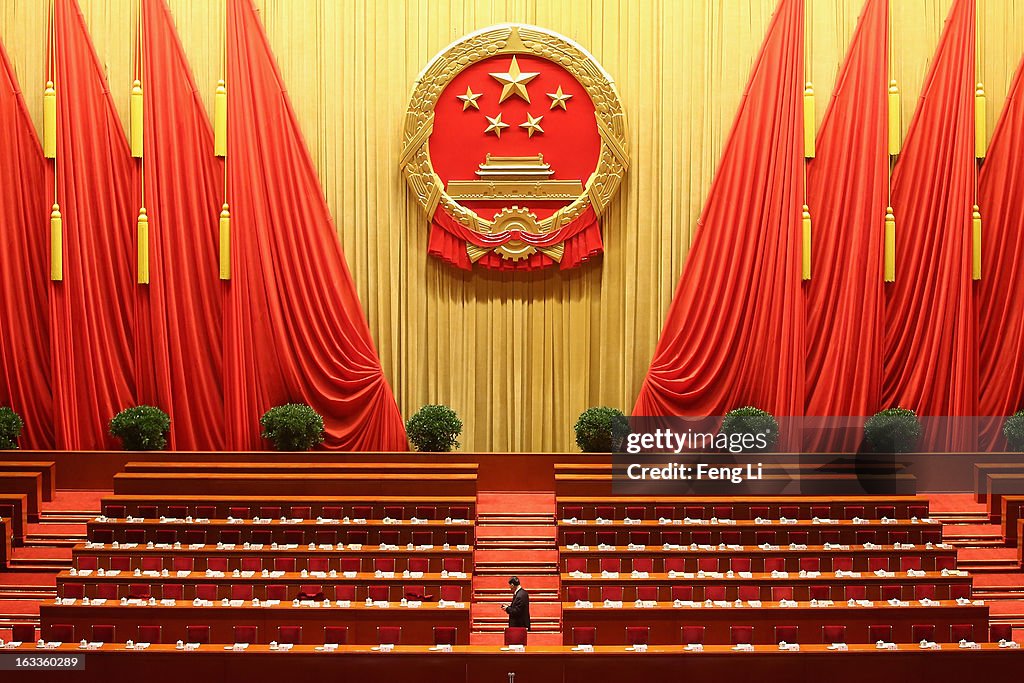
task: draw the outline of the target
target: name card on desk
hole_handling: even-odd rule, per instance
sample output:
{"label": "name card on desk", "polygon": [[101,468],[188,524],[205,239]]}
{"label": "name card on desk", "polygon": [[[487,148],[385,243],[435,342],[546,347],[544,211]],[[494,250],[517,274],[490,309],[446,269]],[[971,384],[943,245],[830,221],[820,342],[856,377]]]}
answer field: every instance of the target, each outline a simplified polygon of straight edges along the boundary
{"label": "name card on desk", "polygon": [[647,652],[647,644],[636,644],[631,646],[628,646],[624,649],[627,651],[631,651],[638,652],[642,653]]}
{"label": "name card on desk", "polygon": [[594,653],[594,646],[589,644],[580,644],[582,645],[577,645],[572,648],[572,651],[577,652]]}

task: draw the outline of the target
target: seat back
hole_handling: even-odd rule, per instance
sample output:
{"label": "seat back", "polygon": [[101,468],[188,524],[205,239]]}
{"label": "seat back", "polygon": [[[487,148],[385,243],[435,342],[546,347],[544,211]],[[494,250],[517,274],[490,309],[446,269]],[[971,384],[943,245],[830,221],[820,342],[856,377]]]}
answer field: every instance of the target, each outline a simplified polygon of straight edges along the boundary
{"label": "seat back", "polygon": [[348,643],[348,626],[332,626],[324,626],[324,644],[334,644],[343,645]]}
{"label": "seat back", "polygon": [[1013,640],[1012,625],[1010,624],[991,624],[989,628],[989,638],[990,642],[997,642],[1001,640],[1008,641]]}
{"label": "seat back", "polygon": [[504,642],[505,646],[518,645],[526,646],[527,642],[527,629],[523,627],[507,627],[504,632]]}
{"label": "seat back", "polygon": [[378,644],[390,644],[395,645],[400,644],[402,627],[398,626],[377,626]]}
{"label": "seat back", "polygon": [[744,625],[738,626],[730,626],[730,642],[732,645],[747,644],[752,644],[754,627]]}
{"label": "seat back", "polygon": [[435,626],[433,629],[434,645],[455,645],[457,641],[457,627],[449,626]]}
{"label": "seat back", "polygon": [[583,645],[590,645],[592,646],[596,644],[596,627],[590,626],[584,627],[572,627],[572,643],[574,646]]}
{"label": "seat back", "polygon": [[624,600],[623,599],[624,590],[622,586],[601,586],[601,596],[602,600],[609,600],[615,602]]}
{"label": "seat back", "polygon": [[162,644],[162,625],[139,625],[137,633],[137,642],[141,642],[155,644]]}
{"label": "seat back", "polygon": [[775,642],[778,643],[782,642],[791,643],[799,643],[798,634],[799,630],[798,626],[792,625],[786,625],[782,626],[774,626]]}
{"label": "seat back", "polygon": [[822,642],[826,644],[837,643],[846,643],[846,625],[824,625],[822,628]]}
{"label": "seat back", "polygon": [[128,599],[149,599],[152,595],[152,589],[150,584],[134,583],[128,585]]}
{"label": "seat back", "polygon": [[686,645],[695,644],[703,644],[705,636],[705,626],[701,625],[683,625],[681,631],[682,644]]}
{"label": "seat back", "polygon": [[957,643],[962,640],[971,641],[974,639],[974,628],[973,624],[968,623],[966,624],[951,624],[950,629],[950,642]]}
{"label": "seat back", "polygon": [[296,625],[283,625],[278,627],[278,642],[288,644],[302,644],[302,626]]}
{"label": "seat back", "polygon": [[626,626],[626,638],[627,644],[631,646],[648,644],[650,627],[646,626]]}
{"label": "seat back", "polygon": [[186,642],[190,643],[209,644],[211,639],[211,627],[208,625],[190,625],[186,627]]}
{"label": "seat back", "polygon": [[911,626],[912,642],[919,642],[923,640],[931,641],[935,641],[936,633],[936,626],[933,624],[915,624]]}
{"label": "seat back", "polygon": [[116,630],[114,625],[97,624],[92,626],[92,641],[96,642],[111,643],[116,641]]}
{"label": "seat back", "polygon": [[239,643],[258,643],[258,627],[254,625],[237,625],[233,627],[233,632],[234,642]]}
{"label": "seat back", "polygon": [[892,642],[892,632],[893,630],[891,625],[869,625],[868,630],[868,641],[871,643],[876,643],[880,641],[887,642]]}

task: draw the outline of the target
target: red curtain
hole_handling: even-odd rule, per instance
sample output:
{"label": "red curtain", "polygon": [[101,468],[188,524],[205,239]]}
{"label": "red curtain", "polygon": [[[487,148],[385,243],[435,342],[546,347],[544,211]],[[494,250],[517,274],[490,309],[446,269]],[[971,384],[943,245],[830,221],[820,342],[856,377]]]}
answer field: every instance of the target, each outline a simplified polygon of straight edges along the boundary
{"label": "red curtain", "polygon": [[143,185],[150,232],[150,285],[137,287],[139,332],[136,339],[140,402],[158,405],[169,413],[172,420],[169,448],[179,450],[215,450],[223,448],[223,400],[222,293],[218,271],[218,218],[223,198],[224,169],[222,161],[213,155],[213,133],[164,0],[143,0],[141,18],[143,29],[144,136]]}
{"label": "red curtain", "polygon": [[134,312],[136,172],[125,135],[109,92],[104,70],[91,44],[83,17],[75,0],[55,0],[53,17],[55,44],[53,68],[57,93],[57,196],[63,216],[64,280],[51,286],[50,311],[55,444],[61,450],[102,449],[116,446],[107,433],[107,423],[119,411],[134,404]]}
{"label": "red curtain", "polygon": [[[977,384],[975,325],[971,273],[971,216],[975,185],[974,136],[975,0],[956,0],[948,17],[892,179],[892,203],[896,219],[896,282],[887,287],[883,405],[910,408],[925,416],[965,416],[977,414]],[[970,430],[960,421],[943,433],[935,427],[927,431],[936,436],[925,447],[936,450],[972,449]]]}
{"label": "red curtain", "polygon": [[328,448],[350,450],[405,450],[407,446],[401,417],[383,372],[320,185],[271,51],[250,0],[228,0],[228,194],[232,215],[232,272],[226,312],[225,389],[229,448],[258,448],[258,418],[268,407],[291,400],[305,401],[324,416]]}
{"label": "red curtain", "polygon": [[804,332],[800,224],[803,188],[802,143],[803,0],[781,0],[757,59],[699,223],[699,227],[633,415],[714,415],[750,403],[780,416],[802,415],[804,407]]}
{"label": "red curtain", "polygon": [[[808,164],[808,201],[813,223],[812,278],[806,286],[806,413],[811,416],[866,416],[878,411],[882,369],[884,218],[888,198],[887,101],[888,0],[868,0],[858,23],[817,138],[816,157]],[[805,445],[815,449],[855,449],[861,439],[857,429],[847,429],[829,436],[824,431]]]}
{"label": "red curtain", "polygon": [[46,166],[42,150],[6,51],[0,46],[0,130],[5,131],[0,140],[0,270],[0,406],[10,406],[24,418],[25,426],[20,444],[27,449],[53,449],[52,400],[50,385],[49,332],[47,316],[49,269],[49,247],[46,230],[52,195],[52,184],[47,183]]}
{"label": "red curtain", "polygon": [[[1013,414],[1024,405],[1024,280],[1021,274],[1024,269],[1024,182],[1024,61],[1015,74],[1007,99],[993,135],[979,179],[979,205],[983,214],[982,277],[977,289],[979,388],[979,414],[985,416],[1005,416]],[[1002,420],[982,420],[982,446],[1004,449],[1006,444],[1001,434]]]}

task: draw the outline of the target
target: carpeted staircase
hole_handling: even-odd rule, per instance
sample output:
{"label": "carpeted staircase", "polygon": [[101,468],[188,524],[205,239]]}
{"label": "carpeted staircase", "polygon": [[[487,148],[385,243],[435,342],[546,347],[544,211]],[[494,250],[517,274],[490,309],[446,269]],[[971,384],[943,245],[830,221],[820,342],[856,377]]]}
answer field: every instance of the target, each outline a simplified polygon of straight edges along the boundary
{"label": "carpeted staircase", "polygon": [[470,640],[471,644],[501,644],[508,617],[499,606],[511,600],[508,577],[515,575],[520,578],[523,588],[529,591],[531,602],[531,628],[529,639],[530,644],[547,645],[561,644],[561,608],[554,495],[550,494],[507,492],[482,492],[478,494],[473,589],[471,609],[472,629]]}

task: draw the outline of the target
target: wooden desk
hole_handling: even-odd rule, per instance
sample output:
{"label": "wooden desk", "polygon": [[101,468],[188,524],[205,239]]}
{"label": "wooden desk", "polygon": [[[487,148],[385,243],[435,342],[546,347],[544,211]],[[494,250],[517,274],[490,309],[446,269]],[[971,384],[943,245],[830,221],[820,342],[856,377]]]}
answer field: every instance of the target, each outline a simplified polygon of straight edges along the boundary
{"label": "wooden desk", "polygon": [[0,461],[0,474],[4,473],[17,472],[38,473],[41,477],[41,487],[42,501],[47,502],[52,501],[56,492],[55,484],[56,480],[55,465],[53,461]]}
{"label": "wooden desk", "polygon": [[[804,494],[837,497],[864,495],[876,492],[882,495],[912,495],[916,493],[916,476],[907,474],[870,475],[837,474],[811,474],[795,475],[765,473],[760,480],[749,480],[738,486],[727,482],[706,482],[701,488],[693,490],[693,495],[700,497],[713,496],[734,497],[737,490],[741,490],[743,496],[756,495],[772,496]],[[677,496],[687,491],[686,486],[689,482],[654,480],[644,481],[613,481],[612,474],[555,474],[555,491],[557,496],[611,496],[632,495],[648,499],[660,499],[662,495]]]}
{"label": "wooden desk", "polygon": [[[919,545],[912,549],[898,549],[891,545],[874,548],[852,545],[845,549],[815,545],[802,549],[791,549],[787,546],[779,546],[768,549],[752,545],[735,548],[691,549],[690,545],[668,551],[661,546],[648,546],[643,550],[631,549],[627,546],[617,546],[610,550],[598,550],[595,545],[586,550],[575,550],[565,546],[559,547],[561,570],[566,571],[567,560],[571,558],[584,558],[587,562],[587,571],[600,572],[600,560],[604,558],[617,558],[630,561],[634,558],[650,558],[655,561],[654,571],[664,571],[665,558],[682,558],[686,564],[686,571],[697,571],[697,558],[718,558],[721,566],[728,570],[728,562],[734,558],[748,558],[752,560],[752,570],[763,571],[765,560],[769,558],[783,558],[786,570],[797,572],[800,558],[819,558],[822,571],[831,571],[833,558],[852,558],[854,571],[868,571],[868,558],[886,558],[891,568],[898,568],[901,557],[921,557],[923,570],[937,570],[936,562],[940,558],[952,561],[954,567],[957,555],[954,547],[942,548]],[[622,566],[629,572],[632,568],[632,564],[624,562]]]}
{"label": "wooden desk", "polygon": [[989,462],[975,463],[973,468],[974,480],[974,487],[976,502],[981,503],[987,503],[988,487],[988,475],[996,473],[1009,474],[1024,474],[1024,454],[1021,454],[1021,462]]}
{"label": "wooden desk", "polygon": [[195,474],[124,472],[114,476],[114,494],[181,495],[252,495],[280,497],[318,495],[415,495],[419,496],[434,495],[467,496],[476,494],[476,474],[320,474],[315,477],[299,475],[264,474],[223,474],[201,473]]}
{"label": "wooden desk", "polygon": [[906,607],[894,607],[886,603],[876,603],[873,607],[851,606],[844,602],[828,607],[812,607],[804,601],[795,607],[782,607],[773,602],[764,602],[761,607],[740,606],[708,607],[673,607],[672,603],[660,603],[654,608],[638,608],[627,602],[622,608],[605,608],[595,603],[594,608],[581,608],[572,603],[563,603],[563,626],[564,642],[569,645],[573,627],[597,626],[597,644],[608,645],[626,643],[625,626],[650,625],[650,643],[657,644],[680,644],[682,625],[705,625],[705,643],[719,645],[730,643],[730,627],[734,625],[754,626],[754,644],[778,644],[773,631],[776,625],[794,625],[800,627],[799,643],[821,643],[823,625],[846,625],[846,639],[848,643],[867,643],[869,625],[893,625],[893,637],[899,642],[910,642],[912,624],[936,624],[938,637],[948,638],[950,624],[973,624],[976,637],[983,640],[987,637],[989,607],[970,604],[962,606],[950,601],[927,607],[914,603]]}
{"label": "wooden desk", "polygon": [[1024,495],[1024,473],[988,473],[986,477],[987,483],[986,501],[989,514],[993,522],[999,522],[1001,514],[1001,500],[1004,495]]}
{"label": "wooden desk", "polygon": [[[916,643],[904,643],[895,651],[879,651],[872,645],[851,644],[846,652],[829,651],[825,645],[802,645],[800,652],[780,652],[775,645],[754,646],[754,652],[736,652],[727,646],[708,646],[701,652],[687,652],[680,646],[651,646],[646,653],[627,652],[623,646],[599,646],[591,653],[575,652],[568,646],[528,646],[523,653],[502,652],[499,646],[455,646],[450,653],[431,652],[426,646],[397,646],[392,653],[375,652],[367,645],[342,646],[335,652],[319,652],[314,645],[298,645],[290,651],[270,651],[267,645],[253,645],[243,652],[225,651],[223,645],[202,646],[195,652],[179,651],[172,645],[153,645],[145,651],[125,650],[123,643],[85,652],[85,670],[34,675],[36,679],[65,683],[99,683],[134,680],[144,671],[147,683],[179,683],[183,680],[206,681],[242,680],[251,683],[291,681],[299,671],[304,679],[318,681],[359,681],[363,683],[439,683],[476,683],[487,681],[505,683],[513,673],[516,681],[531,683],[613,683],[641,681],[679,683],[785,683],[821,681],[826,671],[829,683],[863,683],[867,681],[899,681],[903,683],[964,683],[977,680],[980,671],[988,681],[1014,681],[1024,666],[1024,649],[1001,649],[995,644],[983,643],[979,650],[964,650],[946,642],[939,651],[921,650]],[[66,644],[54,650],[38,650],[29,644],[7,652],[31,657],[39,655],[82,655],[76,644]]]}
{"label": "wooden desk", "polygon": [[250,519],[233,522],[225,520],[211,520],[203,523],[182,521],[162,522],[152,519],[128,522],[124,519],[107,521],[89,521],[86,526],[89,540],[95,540],[97,532],[105,531],[113,534],[113,541],[125,542],[128,530],[141,531],[145,537],[142,543],[159,541],[157,531],[176,532],[179,541],[185,544],[184,532],[199,529],[218,539],[223,531],[239,531],[241,536],[240,544],[248,541],[253,542],[253,531],[270,532],[271,542],[284,543],[287,532],[300,532],[303,537],[302,546],[314,541],[318,531],[337,532],[338,542],[352,543],[345,537],[349,532],[358,531],[368,533],[368,543],[379,544],[382,531],[398,531],[401,545],[413,542],[412,533],[417,532],[432,532],[436,545],[443,545],[448,532],[466,533],[468,545],[472,545],[475,525],[471,522],[457,522],[447,523],[442,520],[434,520],[424,523],[386,523],[382,520],[368,520],[364,522],[346,524],[342,522],[319,523],[314,520],[295,522],[275,520],[255,522]]}
{"label": "wooden desk", "polygon": [[844,517],[844,506],[863,506],[867,515],[877,518],[881,516],[874,514],[878,507],[894,507],[898,518],[908,518],[912,516],[910,507],[923,507],[927,512],[930,499],[923,496],[844,496],[840,498],[833,496],[767,496],[681,497],[661,496],[649,501],[639,500],[635,497],[627,496],[596,497],[592,496],[559,496],[556,501],[557,516],[563,519],[565,506],[583,506],[588,519],[595,519],[594,508],[598,505],[615,507],[617,520],[623,518],[626,507],[643,506],[653,518],[656,506],[675,506],[680,517],[685,507],[702,507],[707,518],[711,518],[713,506],[732,506],[734,519],[752,519],[750,512],[751,507],[769,507],[776,519],[781,506],[798,506],[800,518],[810,519],[813,515],[811,508],[828,505],[831,510],[831,516],[840,519]]}
{"label": "wooden desk", "polygon": [[190,514],[195,515],[196,506],[213,506],[216,510],[216,518],[227,519],[229,509],[233,507],[249,507],[253,515],[262,507],[281,507],[286,515],[290,506],[310,506],[312,517],[323,516],[323,507],[342,507],[345,514],[352,514],[353,506],[371,506],[373,519],[382,519],[385,506],[402,506],[406,518],[411,518],[417,506],[432,506],[436,508],[438,517],[442,519],[449,516],[453,507],[468,508],[470,520],[475,519],[476,496],[427,496],[423,495],[389,496],[364,495],[342,496],[337,495],[319,496],[306,495],[282,497],[278,496],[235,495],[225,496],[195,495],[177,495],[170,499],[164,495],[115,495],[104,497],[101,501],[101,508],[106,514],[109,506],[125,506],[125,513],[139,517],[139,506],[157,506],[162,513],[170,515],[168,508],[172,506],[185,506]]}
{"label": "wooden desk", "polygon": [[37,522],[40,510],[40,504],[43,498],[42,483],[42,475],[37,472],[22,472],[0,472],[0,494],[18,494],[26,496],[27,516],[29,522]]}
{"label": "wooden desk", "polygon": [[[808,544],[818,545],[823,544],[819,533],[826,530],[839,531],[839,542],[843,544],[854,544],[857,540],[856,535],[858,531],[872,531],[876,533],[876,542],[886,543],[891,532],[907,532],[909,542],[923,545],[925,532],[941,540],[942,524],[937,522],[911,522],[905,519],[891,524],[883,524],[875,520],[865,524],[856,524],[851,521],[843,520],[820,523],[804,520],[791,524],[783,524],[776,522],[769,524],[759,524],[751,520],[739,520],[732,524],[661,524],[657,521],[645,520],[638,523],[626,523],[617,521],[610,524],[558,522],[558,545],[572,545],[566,542],[566,532],[583,532],[585,543],[596,546],[597,532],[614,532],[616,545],[627,545],[630,532],[638,531],[649,532],[651,536],[649,545],[661,545],[664,532],[682,532],[682,544],[689,544],[692,532],[710,532],[712,545],[722,543],[722,532],[738,532],[743,545],[756,545],[756,532],[765,531],[776,532],[776,543],[786,543],[790,532],[808,532]],[[780,532],[787,537],[779,538]]]}
{"label": "wooden desk", "polygon": [[361,473],[365,475],[390,474],[413,474],[436,475],[465,474],[476,475],[479,467],[476,463],[407,462],[403,463],[371,462],[234,462],[130,462],[125,465],[123,472],[167,473],[194,474],[202,473],[225,474],[277,474],[284,475]]}
{"label": "wooden desk", "polygon": [[164,560],[162,568],[172,570],[172,557],[193,557],[196,569],[205,571],[208,567],[207,560],[211,558],[226,558],[229,572],[240,568],[242,558],[261,558],[262,568],[273,569],[273,559],[280,557],[295,558],[299,569],[306,568],[309,558],[328,558],[330,568],[340,570],[340,558],[359,558],[363,569],[371,569],[372,558],[395,558],[398,571],[406,570],[410,558],[426,558],[431,571],[440,572],[443,558],[461,558],[465,572],[473,572],[473,547],[461,550],[454,546],[447,550],[440,546],[430,549],[409,549],[403,545],[396,549],[382,548],[378,545],[367,545],[357,550],[350,547],[329,549],[317,547],[311,551],[308,546],[294,549],[243,547],[217,549],[215,545],[206,545],[201,548],[194,548],[184,545],[180,548],[155,547],[115,548],[109,544],[103,544],[99,547],[89,547],[85,544],[77,544],[72,550],[73,562],[84,556],[97,558],[100,567],[110,569],[110,558],[117,556],[131,558],[131,569],[140,568],[143,557],[160,557]]}
{"label": "wooden desk", "polygon": [[1003,495],[1000,502],[1002,531],[1006,545],[1013,547],[1017,546],[1019,540],[1017,520],[1022,517],[1021,510],[1024,506],[1024,495],[1019,496],[1015,495]]}
{"label": "wooden desk", "polygon": [[797,573],[791,573],[787,576],[774,577],[770,574],[752,574],[747,578],[741,577],[738,573],[731,577],[726,574],[716,577],[706,574],[687,575],[679,574],[673,577],[663,573],[651,573],[645,578],[636,578],[622,571],[618,577],[605,577],[597,573],[589,577],[561,573],[561,582],[564,598],[568,598],[568,588],[572,586],[583,586],[589,589],[591,601],[599,601],[601,586],[621,586],[625,588],[625,600],[633,602],[636,598],[636,587],[643,585],[664,587],[659,591],[667,594],[671,585],[688,585],[696,588],[694,599],[704,599],[703,588],[710,586],[725,586],[727,600],[736,600],[739,586],[759,586],[761,599],[767,601],[771,599],[771,586],[793,586],[796,600],[809,600],[809,586],[827,586],[831,592],[831,599],[837,601],[846,600],[843,590],[845,586],[866,586],[867,599],[879,600],[882,585],[897,585],[903,587],[902,600],[913,599],[913,585],[935,585],[937,598],[948,599],[950,586],[964,586],[971,590],[972,578],[965,573],[945,576],[935,572],[926,572],[924,576],[909,577],[905,572],[893,572],[895,576],[882,577],[866,572],[854,577],[837,577],[832,573],[822,572],[818,577],[802,576]]}
{"label": "wooden desk", "polygon": [[300,572],[286,572],[279,576],[263,576],[259,573],[249,576],[234,576],[230,571],[221,576],[206,576],[205,571],[194,571],[185,576],[178,576],[176,572],[169,572],[167,576],[139,575],[123,571],[116,575],[92,573],[72,575],[67,571],[61,571],[56,578],[58,595],[65,596],[64,587],[72,585],[82,586],[88,598],[98,598],[97,587],[100,583],[118,586],[118,597],[128,597],[129,584],[150,584],[152,593],[158,600],[162,597],[161,585],[168,584],[185,586],[184,600],[196,598],[195,590],[198,585],[212,585],[218,588],[217,599],[229,598],[232,585],[253,586],[255,597],[266,600],[266,585],[282,584],[288,589],[287,600],[295,599],[301,585],[317,585],[322,587],[326,598],[334,600],[338,586],[352,586],[355,590],[355,600],[366,600],[368,585],[389,586],[389,598],[399,602],[405,595],[404,586],[423,586],[426,593],[436,602],[442,585],[461,586],[463,598],[468,599],[472,583],[472,574],[462,578],[447,577],[437,573],[425,573],[420,578],[404,577],[400,571],[393,577],[376,576],[373,572],[362,572],[347,578],[340,572],[335,576],[302,576]]}
{"label": "wooden desk", "polygon": [[6,518],[0,517],[0,569],[7,568],[7,565],[12,556],[12,531],[10,523]]}
{"label": "wooden desk", "polygon": [[22,546],[28,521],[28,509],[27,496],[23,494],[14,494],[0,493],[0,516],[7,518],[10,525],[13,546]]}
{"label": "wooden desk", "polygon": [[338,607],[335,602],[329,607],[294,607],[289,603],[273,606],[253,606],[250,601],[239,607],[207,606],[196,607],[190,602],[179,601],[176,606],[122,605],[117,602],[109,602],[103,605],[83,605],[80,601],[73,605],[40,604],[40,616],[43,638],[49,637],[49,626],[55,624],[72,624],[77,634],[89,634],[92,624],[110,624],[116,627],[119,639],[132,637],[137,633],[136,626],[143,624],[163,625],[163,640],[171,642],[184,638],[187,625],[210,625],[212,641],[223,643],[234,642],[233,627],[237,625],[254,625],[258,627],[260,643],[275,639],[278,625],[302,625],[306,638],[313,640],[322,639],[323,627],[330,625],[348,625],[350,643],[376,644],[378,626],[402,626],[402,643],[428,645],[433,643],[433,626],[452,626],[458,629],[457,639],[460,644],[468,644],[471,618],[467,602],[461,607],[439,607],[437,603],[424,603],[418,608],[402,607],[396,602],[389,608],[367,607],[361,603],[353,603],[351,607]]}

